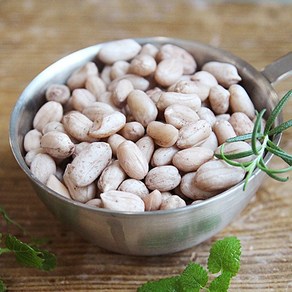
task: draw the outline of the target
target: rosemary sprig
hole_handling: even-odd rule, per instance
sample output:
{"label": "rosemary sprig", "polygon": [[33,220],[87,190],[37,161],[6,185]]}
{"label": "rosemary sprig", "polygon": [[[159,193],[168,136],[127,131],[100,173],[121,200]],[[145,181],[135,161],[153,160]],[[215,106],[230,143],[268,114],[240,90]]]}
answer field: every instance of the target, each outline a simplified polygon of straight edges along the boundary
{"label": "rosemary sprig", "polygon": [[[258,113],[254,125],[253,132],[243,135],[228,139],[220,148],[220,154],[216,154],[216,157],[222,159],[229,164],[238,167],[242,167],[246,172],[244,187],[244,191],[255,169],[258,168],[274,179],[283,182],[287,181],[289,177],[283,177],[278,175],[292,170],[292,155],[287,153],[273,142],[273,137],[282,133],[292,126],[292,120],[288,120],[273,128],[274,123],[276,119],[289,99],[292,95],[292,90],[289,90],[278,103],[268,118],[264,129],[261,128],[261,122],[266,109],[264,109]],[[234,154],[225,154],[224,149],[225,143],[237,142],[238,141],[249,141],[251,144],[251,150]],[[288,167],[281,169],[271,169],[265,164],[264,157],[267,153],[267,151],[277,156],[289,165]],[[233,160],[236,159],[246,157],[251,155],[255,158],[248,162],[239,162]]]}

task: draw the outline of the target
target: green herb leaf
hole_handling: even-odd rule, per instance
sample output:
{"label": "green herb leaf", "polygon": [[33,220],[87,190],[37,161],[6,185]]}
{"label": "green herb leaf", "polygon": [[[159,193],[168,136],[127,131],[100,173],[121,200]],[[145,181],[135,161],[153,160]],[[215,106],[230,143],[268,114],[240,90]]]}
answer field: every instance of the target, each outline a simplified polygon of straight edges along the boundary
{"label": "green herb leaf", "polygon": [[153,292],[157,291],[166,292],[177,292],[176,288],[175,287],[176,281],[178,280],[179,276],[175,277],[172,277],[161,279],[157,281],[151,281],[144,284],[140,287],[139,287],[137,291],[140,292]]}
{"label": "green herb leaf", "polygon": [[279,114],[282,110],[284,106],[287,102],[289,98],[290,98],[292,94],[292,90],[289,90],[278,103],[270,115],[266,122],[266,125],[264,130],[264,134],[267,135],[272,127],[273,124]]}
{"label": "green herb leaf", "polygon": [[268,133],[269,136],[276,135],[282,133],[286,130],[292,126],[292,120],[289,120],[270,130]]}
{"label": "green herb leaf", "polygon": [[6,222],[7,224],[11,224],[16,226],[17,227],[24,233],[25,233],[24,229],[16,222],[10,218],[4,209],[0,206],[0,213]]}
{"label": "green herb leaf", "polygon": [[266,147],[267,150],[275,155],[279,157],[289,165],[291,166],[292,164],[292,155],[289,154],[285,152],[280,148],[276,146],[278,148],[275,148],[275,146],[270,147],[269,144],[269,142],[272,142],[270,141],[269,140],[268,145]]}
{"label": "green herb leaf", "polygon": [[264,108],[257,116],[256,120],[254,124],[254,128],[252,134],[251,144],[253,152],[257,155],[259,154],[259,152],[257,148],[257,140],[258,134],[259,134],[261,130],[261,126],[262,118],[266,110]]}
{"label": "green herb leaf", "polygon": [[208,281],[208,275],[206,270],[200,265],[196,263],[189,263],[188,265],[182,273],[178,280],[176,284],[178,290],[176,291],[182,291],[187,292],[200,291],[201,288],[205,287]]}
{"label": "green herb leaf", "polygon": [[6,287],[3,281],[0,279],[0,292],[5,292],[7,288]]}
{"label": "green herb leaf", "polygon": [[222,274],[217,277],[210,283],[209,290],[211,292],[227,292],[231,281],[232,277],[231,273],[227,272],[223,272]]}
{"label": "green herb leaf", "polygon": [[7,248],[14,252],[17,261],[23,265],[28,267],[32,267],[43,270],[49,270],[55,267],[56,261],[54,260],[55,256],[46,251],[38,250],[40,249],[35,249],[29,245],[21,241],[12,235],[8,234],[6,237],[5,244]]}
{"label": "green herb leaf", "polygon": [[229,272],[233,277],[238,273],[240,266],[240,262],[241,248],[240,241],[235,237],[227,237],[222,240],[219,240],[212,246],[208,260],[208,270],[214,274],[220,272],[220,271],[225,272]]}

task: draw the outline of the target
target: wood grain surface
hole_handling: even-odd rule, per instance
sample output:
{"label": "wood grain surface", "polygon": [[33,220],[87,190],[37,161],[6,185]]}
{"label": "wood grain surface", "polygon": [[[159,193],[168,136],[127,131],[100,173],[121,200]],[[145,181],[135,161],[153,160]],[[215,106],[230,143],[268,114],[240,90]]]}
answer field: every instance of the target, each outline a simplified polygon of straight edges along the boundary
{"label": "wood grain surface", "polygon": [[[195,40],[228,50],[244,59],[259,69],[292,50],[292,4],[281,5],[276,2],[262,1],[258,4],[243,4],[238,1],[202,1],[198,0],[178,1],[163,0],[157,1],[110,0],[106,1],[92,0],[81,1],[9,0],[0,0],[0,166],[0,205],[33,236],[49,239],[45,247],[57,255],[58,265],[53,272],[43,272],[19,266],[11,255],[1,255],[0,260],[0,276],[5,282],[9,291],[135,291],[138,286],[146,281],[179,274],[192,258],[205,266],[210,246],[215,240],[230,235],[238,236],[242,244],[242,262],[239,274],[232,282],[230,291],[292,291],[292,186],[291,181],[285,184],[279,183],[267,178],[254,198],[241,215],[230,225],[210,240],[190,249],[172,255],[152,257],[138,257],[113,254],[85,241],[62,225],[52,216],[37,197],[27,179],[16,163],[11,153],[8,138],[8,130],[10,113],[18,97],[30,80],[47,66],[72,51],[100,42],[114,39],[160,35]],[[292,145],[292,131],[285,133],[281,145],[291,153]],[[291,87],[291,78],[275,86],[280,96]],[[285,119],[292,119],[292,102],[290,101],[284,112]],[[273,166],[282,166],[281,162],[274,158]],[[22,237],[16,229],[15,233]],[[0,228],[4,228],[1,221]]]}

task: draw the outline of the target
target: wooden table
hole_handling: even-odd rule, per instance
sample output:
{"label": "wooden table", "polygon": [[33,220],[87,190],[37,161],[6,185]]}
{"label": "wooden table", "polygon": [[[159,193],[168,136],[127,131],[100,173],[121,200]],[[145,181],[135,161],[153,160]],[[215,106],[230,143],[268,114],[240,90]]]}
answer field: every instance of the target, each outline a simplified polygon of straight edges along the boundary
{"label": "wooden table", "polygon": [[[292,291],[292,181],[284,184],[267,179],[245,211],[229,226],[210,240],[193,248],[172,255],[156,257],[138,257],[113,254],[87,242],[63,226],[53,217],[36,196],[29,182],[15,161],[11,153],[8,140],[8,129],[10,113],[20,93],[34,76],[51,63],[68,53],[95,43],[113,39],[159,35],[196,40],[226,49],[243,58],[259,69],[291,50],[292,30],[292,5],[268,4],[239,4],[223,3],[209,4],[201,0],[193,1],[140,1],[128,0],[88,1],[0,0],[0,128],[1,132],[0,147],[0,205],[33,236],[50,239],[45,247],[57,254],[58,266],[53,272],[46,272],[20,267],[11,255],[1,255],[0,260],[0,277],[5,281],[9,291],[134,291],[143,282],[180,273],[190,260],[195,257],[197,262],[205,265],[210,246],[215,240],[230,235],[238,236],[242,244],[242,261],[240,273],[232,282],[230,291]],[[292,131],[285,134],[281,145],[291,153],[292,145]],[[291,86],[291,79],[277,86],[277,91],[281,94]],[[285,119],[292,119],[292,101],[284,110]],[[273,166],[283,166],[275,158]]]}

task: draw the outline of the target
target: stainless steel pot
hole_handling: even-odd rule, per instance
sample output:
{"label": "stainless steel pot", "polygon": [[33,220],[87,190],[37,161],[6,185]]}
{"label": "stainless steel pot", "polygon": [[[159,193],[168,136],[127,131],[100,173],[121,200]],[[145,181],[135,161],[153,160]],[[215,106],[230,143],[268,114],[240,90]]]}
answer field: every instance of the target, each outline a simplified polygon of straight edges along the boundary
{"label": "stainless steel pot", "polygon": [[[222,193],[198,204],[172,210],[137,213],[115,212],[104,209],[98,209],[65,198],[46,187],[34,177],[24,160],[23,139],[26,132],[31,129],[32,120],[39,107],[45,102],[44,93],[46,88],[53,83],[64,83],[72,71],[90,60],[94,59],[97,53],[104,44],[101,43],[78,51],[63,58],[50,66],[42,72],[28,85],[19,98],[11,115],[10,128],[10,138],[11,148],[18,163],[30,180],[39,197],[52,213],[64,223],[87,239],[108,250],[124,254],[141,255],[158,255],[177,252],[201,243],[216,234],[237,217],[246,206],[261,184],[264,177],[263,172],[257,170],[252,177],[246,190],[243,192],[243,182]],[[232,63],[238,68],[239,73],[243,79],[241,83],[248,92],[258,110],[266,107],[268,115],[279,99],[271,84],[292,70],[292,52],[259,71],[243,60],[225,51],[196,42],[162,37],[135,39],[142,44],[151,42],[158,46],[167,43],[174,44],[184,48],[194,55],[199,67],[205,62],[213,60]],[[272,155],[266,155],[266,162],[270,161]],[[281,122],[282,116],[277,119],[277,125]],[[280,137],[276,136],[275,142],[279,143]]]}

